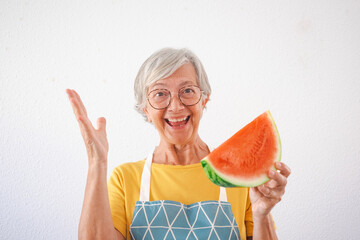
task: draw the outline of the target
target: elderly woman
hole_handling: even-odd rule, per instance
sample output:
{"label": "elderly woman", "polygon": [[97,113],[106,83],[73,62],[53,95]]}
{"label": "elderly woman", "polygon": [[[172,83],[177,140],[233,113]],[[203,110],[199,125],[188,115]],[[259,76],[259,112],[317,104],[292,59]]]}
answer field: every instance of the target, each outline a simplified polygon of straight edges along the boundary
{"label": "elderly woman", "polygon": [[285,189],[290,170],[284,163],[277,163],[276,167],[280,172],[269,171],[270,182],[255,188],[220,188],[207,179],[200,162],[210,151],[210,147],[200,138],[198,131],[200,120],[211,93],[211,89],[204,69],[198,58],[188,49],[171,49],[167,48],[159,51],[150,56],[141,67],[135,81],[136,108],[157,130],[160,136],[160,142],[145,160],[123,164],[114,169],[107,183],[107,161],[108,145],[105,128],[106,124],[105,118],[98,118],[97,129],[93,127],[87,116],[86,110],[78,94],[73,90],[66,90],[80,127],[87,151],[89,166],[84,201],[79,226],[79,239],[252,239],[277,239],[270,211],[280,201]]}

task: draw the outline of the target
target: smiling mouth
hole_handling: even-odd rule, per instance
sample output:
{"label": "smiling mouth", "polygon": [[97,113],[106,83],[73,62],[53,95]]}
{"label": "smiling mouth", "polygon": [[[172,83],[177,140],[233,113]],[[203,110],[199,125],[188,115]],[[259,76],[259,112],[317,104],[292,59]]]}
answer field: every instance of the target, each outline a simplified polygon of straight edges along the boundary
{"label": "smiling mouth", "polygon": [[181,127],[185,125],[186,125],[190,118],[190,116],[188,116],[181,119],[165,119],[166,123],[170,125],[172,127]]}

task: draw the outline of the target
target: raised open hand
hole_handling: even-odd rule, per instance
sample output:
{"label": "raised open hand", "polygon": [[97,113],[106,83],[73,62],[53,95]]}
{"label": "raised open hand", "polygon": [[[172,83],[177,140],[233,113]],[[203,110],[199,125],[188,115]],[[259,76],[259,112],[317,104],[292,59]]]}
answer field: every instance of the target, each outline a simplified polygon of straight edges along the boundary
{"label": "raised open hand", "polygon": [[103,116],[97,119],[97,128],[95,129],[92,124],[90,120],[88,119],[87,112],[84,106],[78,93],[74,90],[66,89],[66,93],[67,93],[73,109],[75,116],[78,121],[83,139],[86,147],[89,162],[89,166],[98,165],[96,164],[104,165],[106,168],[107,162],[107,157],[109,148],[106,133],[106,120]]}
{"label": "raised open hand", "polygon": [[275,171],[271,170],[268,174],[270,179],[267,183],[250,189],[250,197],[252,205],[253,217],[260,217],[268,215],[273,207],[280,201],[285,192],[285,188],[287,183],[287,179],[291,172],[290,168],[284,163],[276,162],[275,166],[280,172]]}

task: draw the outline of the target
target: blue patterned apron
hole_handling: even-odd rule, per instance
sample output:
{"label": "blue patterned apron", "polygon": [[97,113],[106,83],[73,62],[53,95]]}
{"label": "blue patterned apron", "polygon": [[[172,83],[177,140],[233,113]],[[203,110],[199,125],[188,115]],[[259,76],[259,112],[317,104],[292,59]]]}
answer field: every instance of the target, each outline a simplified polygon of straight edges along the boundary
{"label": "blue patterned apron", "polygon": [[174,201],[165,200],[153,201],[149,201],[150,191],[151,168],[153,152],[146,159],[141,179],[140,198],[136,203],[132,222],[130,226],[130,232],[131,238],[136,240],[140,239],[145,240],[173,239],[190,240],[195,239],[199,240],[208,239],[215,239],[219,240],[232,239],[240,239],[240,235],[237,223],[231,209],[231,205],[227,201],[226,190],[220,186],[220,192],[219,201],[203,201],[187,205]]}

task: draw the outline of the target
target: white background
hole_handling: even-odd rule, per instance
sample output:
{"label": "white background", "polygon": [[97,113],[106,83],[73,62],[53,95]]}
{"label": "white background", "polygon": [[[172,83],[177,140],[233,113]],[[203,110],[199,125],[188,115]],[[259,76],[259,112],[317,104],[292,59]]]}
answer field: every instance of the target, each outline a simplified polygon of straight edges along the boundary
{"label": "white background", "polygon": [[198,55],[207,70],[213,92],[200,126],[200,136],[211,146],[216,146],[264,111],[270,109],[279,129],[283,148],[283,161],[293,169],[284,198],[273,210],[279,239],[358,239],[360,216],[359,198],[360,164],[360,2],[348,0],[248,1],[222,1],[218,0],[184,1],[153,0],[149,1],[112,0],[92,1],[28,1],[0,0],[0,186],[0,239],[76,239],[87,171],[87,157],[80,133],[65,92],[66,87],[76,89],[83,99],[92,120],[104,115],[107,119],[110,146],[109,171],[121,163],[143,159],[158,142],[157,131],[134,110],[133,83],[139,67],[150,54],[162,47],[188,47]]}

